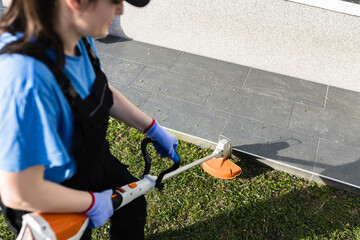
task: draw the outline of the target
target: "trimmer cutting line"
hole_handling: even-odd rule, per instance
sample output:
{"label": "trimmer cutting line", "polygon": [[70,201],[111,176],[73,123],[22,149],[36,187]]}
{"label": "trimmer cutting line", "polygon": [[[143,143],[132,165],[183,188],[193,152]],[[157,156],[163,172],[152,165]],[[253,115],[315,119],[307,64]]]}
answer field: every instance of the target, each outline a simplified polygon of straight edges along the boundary
{"label": "trimmer cutting line", "polygon": [[[145,138],[141,143],[141,147],[145,162],[145,167],[143,179],[114,189],[114,193],[112,199],[114,210],[117,210],[130,202],[140,196],[150,192],[155,188],[162,189],[162,182],[195,166],[202,164],[203,169],[212,176],[223,179],[231,179],[241,174],[241,168],[229,160],[232,151],[230,139],[222,138],[218,141],[215,149],[212,154],[179,168],[181,162],[174,163],[172,167],[160,173],[158,177],[150,175],[151,162],[146,148],[148,144],[153,142],[149,138]],[[88,224],[89,220],[85,214],[58,214],[34,212],[23,216],[23,222],[21,231],[16,240],[63,240],[68,239],[75,240],[80,239]]]}

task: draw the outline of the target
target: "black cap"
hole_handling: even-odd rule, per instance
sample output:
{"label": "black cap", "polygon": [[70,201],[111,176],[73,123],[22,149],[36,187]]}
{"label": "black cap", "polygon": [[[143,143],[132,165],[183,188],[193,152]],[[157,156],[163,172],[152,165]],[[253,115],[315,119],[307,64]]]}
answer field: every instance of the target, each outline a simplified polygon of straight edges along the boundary
{"label": "black cap", "polygon": [[146,6],[149,2],[151,0],[126,0],[127,2],[133,5],[138,7],[142,7]]}

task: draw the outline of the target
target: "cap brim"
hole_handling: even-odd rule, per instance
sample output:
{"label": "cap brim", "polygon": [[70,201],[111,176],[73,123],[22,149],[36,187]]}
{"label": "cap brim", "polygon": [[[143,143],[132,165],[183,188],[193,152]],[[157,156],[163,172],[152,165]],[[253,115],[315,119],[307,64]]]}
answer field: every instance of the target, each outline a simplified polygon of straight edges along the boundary
{"label": "cap brim", "polygon": [[149,2],[151,0],[126,0],[127,2],[137,7],[142,7],[146,6]]}

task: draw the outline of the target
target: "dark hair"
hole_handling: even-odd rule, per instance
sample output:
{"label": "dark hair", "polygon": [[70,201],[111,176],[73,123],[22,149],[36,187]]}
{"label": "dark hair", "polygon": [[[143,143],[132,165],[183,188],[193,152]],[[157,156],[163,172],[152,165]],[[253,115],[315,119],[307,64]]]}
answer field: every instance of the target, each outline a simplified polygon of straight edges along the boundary
{"label": "dark hair", "polygon": [[[56,28],[54,24],[57,17],[58,0],[12,0],[10,5],[4,12],[1,18],[0,25],[0,33],[8,32],[14,34],[20,32],[24,34],[19,40],[9,44],[9,53],[16,53],[24,54],[29,53],[43,53],[49,48],[53,48],[56,54],[59,66],[64,67],[65,62],[65,58],[62,40],[55,30]],[[98,0],[89,0],[89,2],[94,2]]]}

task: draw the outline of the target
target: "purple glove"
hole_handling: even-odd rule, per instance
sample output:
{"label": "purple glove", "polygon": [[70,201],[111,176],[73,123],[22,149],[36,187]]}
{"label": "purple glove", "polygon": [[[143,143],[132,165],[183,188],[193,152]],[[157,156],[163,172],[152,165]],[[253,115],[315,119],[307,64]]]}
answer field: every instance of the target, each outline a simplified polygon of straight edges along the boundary
{"label": "purple glove", "polygon": [[85,214],[89,217],[90,221],[89,226],[91,228],[96,228],[105,224],[107,220],[111,217],[114,211],[112,203],[111,197],[113,193],[113,190],[109,189],[99,193],[88,192],[92,195],[93,199],[92,205],[83,213]]}
{"label": "purple glove", "polygon": [[155,142],[154,145],[155,149],[160,153],[161,157],[167,157],[171,158],[174,162],[179,162],[180,160],[175,150],[177,149],[178,139],[173,136],[166,131],[153,119],[152,123],[145,132],[150,138],[152,140]]}

